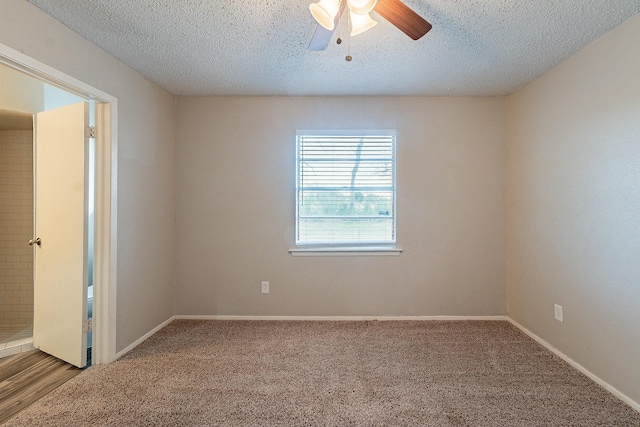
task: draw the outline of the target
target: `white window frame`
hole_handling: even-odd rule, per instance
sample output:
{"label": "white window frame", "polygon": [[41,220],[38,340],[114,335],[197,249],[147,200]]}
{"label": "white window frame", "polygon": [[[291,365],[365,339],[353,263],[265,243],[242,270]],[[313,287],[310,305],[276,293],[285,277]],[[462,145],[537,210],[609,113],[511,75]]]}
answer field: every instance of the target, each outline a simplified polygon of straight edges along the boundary
{"label": "white window frame", "polygon": [[[295,248],[288,250],[294,256],[359,256],[398,255],[403,251],[397,246],[397,212],[396,205],[397,183],[396,179],[397,161],[397,138],[395,130],[297,130],[296,135],[296,153],[295,160],[296,164],[295,179],[295,223]],[[393,241],[382,243],[355,242],[342,244],[336,243],[308,243],[298,241],[299,206],[300,178],[299,137],[324,136],[347,137],[361,136],[365,137],[378,136],[393,136],[393,152],[392,156],[393,172],[392,176],[393,190]]]}

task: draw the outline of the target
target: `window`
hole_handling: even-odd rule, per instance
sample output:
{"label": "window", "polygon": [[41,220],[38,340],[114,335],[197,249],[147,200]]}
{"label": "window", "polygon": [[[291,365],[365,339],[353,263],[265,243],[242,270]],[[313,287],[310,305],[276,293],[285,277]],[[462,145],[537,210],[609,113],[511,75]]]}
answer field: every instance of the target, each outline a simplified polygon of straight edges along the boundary
{"label": "window", "polygon": [[365,248],[370,247],[396,247],[395,204],[395,131],[367,131],[330,133],[322,132],[298,132],[296,147],[296,244],[298,248],[347,247]]}

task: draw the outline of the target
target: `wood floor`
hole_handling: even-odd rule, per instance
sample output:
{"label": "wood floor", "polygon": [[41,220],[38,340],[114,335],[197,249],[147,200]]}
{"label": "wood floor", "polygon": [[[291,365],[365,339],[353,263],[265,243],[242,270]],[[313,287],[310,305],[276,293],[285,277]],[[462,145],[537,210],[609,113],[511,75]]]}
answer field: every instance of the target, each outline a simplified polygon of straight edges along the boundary
{"label": "wood floor", "polygon": [[34,402],[68,380],[79,374],[82,370],[38,350],[33,350],[0,360],[0,423],[2,423],[18,412]]}

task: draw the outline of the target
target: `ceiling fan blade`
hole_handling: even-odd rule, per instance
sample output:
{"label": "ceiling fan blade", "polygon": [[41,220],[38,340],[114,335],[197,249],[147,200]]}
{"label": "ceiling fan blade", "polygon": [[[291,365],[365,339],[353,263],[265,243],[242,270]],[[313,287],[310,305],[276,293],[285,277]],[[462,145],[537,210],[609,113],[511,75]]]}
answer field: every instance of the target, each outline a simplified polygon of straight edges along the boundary
{"label": "ceiling fan blade", "polygon": [[338,25],[340,18],[344,11],[346,7],[346,1],[343,1],[339,11],[336,15],[334,19],[334,30],[328,30],[318,23],[313,35],[308,48],[309,51],[321,51],[326,50],[329,44]]}
{"label": "ceiling fan blade", "polygon": [[411,9],[399,0],[379,0],[373,10],[387,20],[414,40],[419,39],[432,29],[432,25]]}

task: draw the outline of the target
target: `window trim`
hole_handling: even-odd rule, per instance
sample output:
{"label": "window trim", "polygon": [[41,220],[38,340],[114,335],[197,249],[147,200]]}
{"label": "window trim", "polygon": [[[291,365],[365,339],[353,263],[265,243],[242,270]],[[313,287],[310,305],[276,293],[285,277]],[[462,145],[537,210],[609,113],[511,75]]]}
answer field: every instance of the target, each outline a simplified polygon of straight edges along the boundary
{"label": "window trim", "polygon": [[[397,183],[396,179],[397,161],[397,131],[390,129],[367,129],[313,130],[301,129],[296,131],[295,154],[295,206],[294,243],[295,247],[289,250],[292,256],[378,256],[382,255],[395,256],[399,255],[402,251],[397,245]],[[363,136],[393,136],[393,152],[392,156],[393,168],[392,182],[393,186],[393,242],[365,242],[360,245],[356,242],[336,243],[327,242],[319,243],[298,243],[299,202],[299,140],[300,136],[334,136],[338,137]]]}
{"label": "window trim", "polygon": [[399,256],[403,251],[403,249],[395,247],[380,246],[376,247],[358,246],[360,247],[309,247],[293,248],[288,251],[293,256],[300,257],[317,256],[328,257],[351,256]]}

